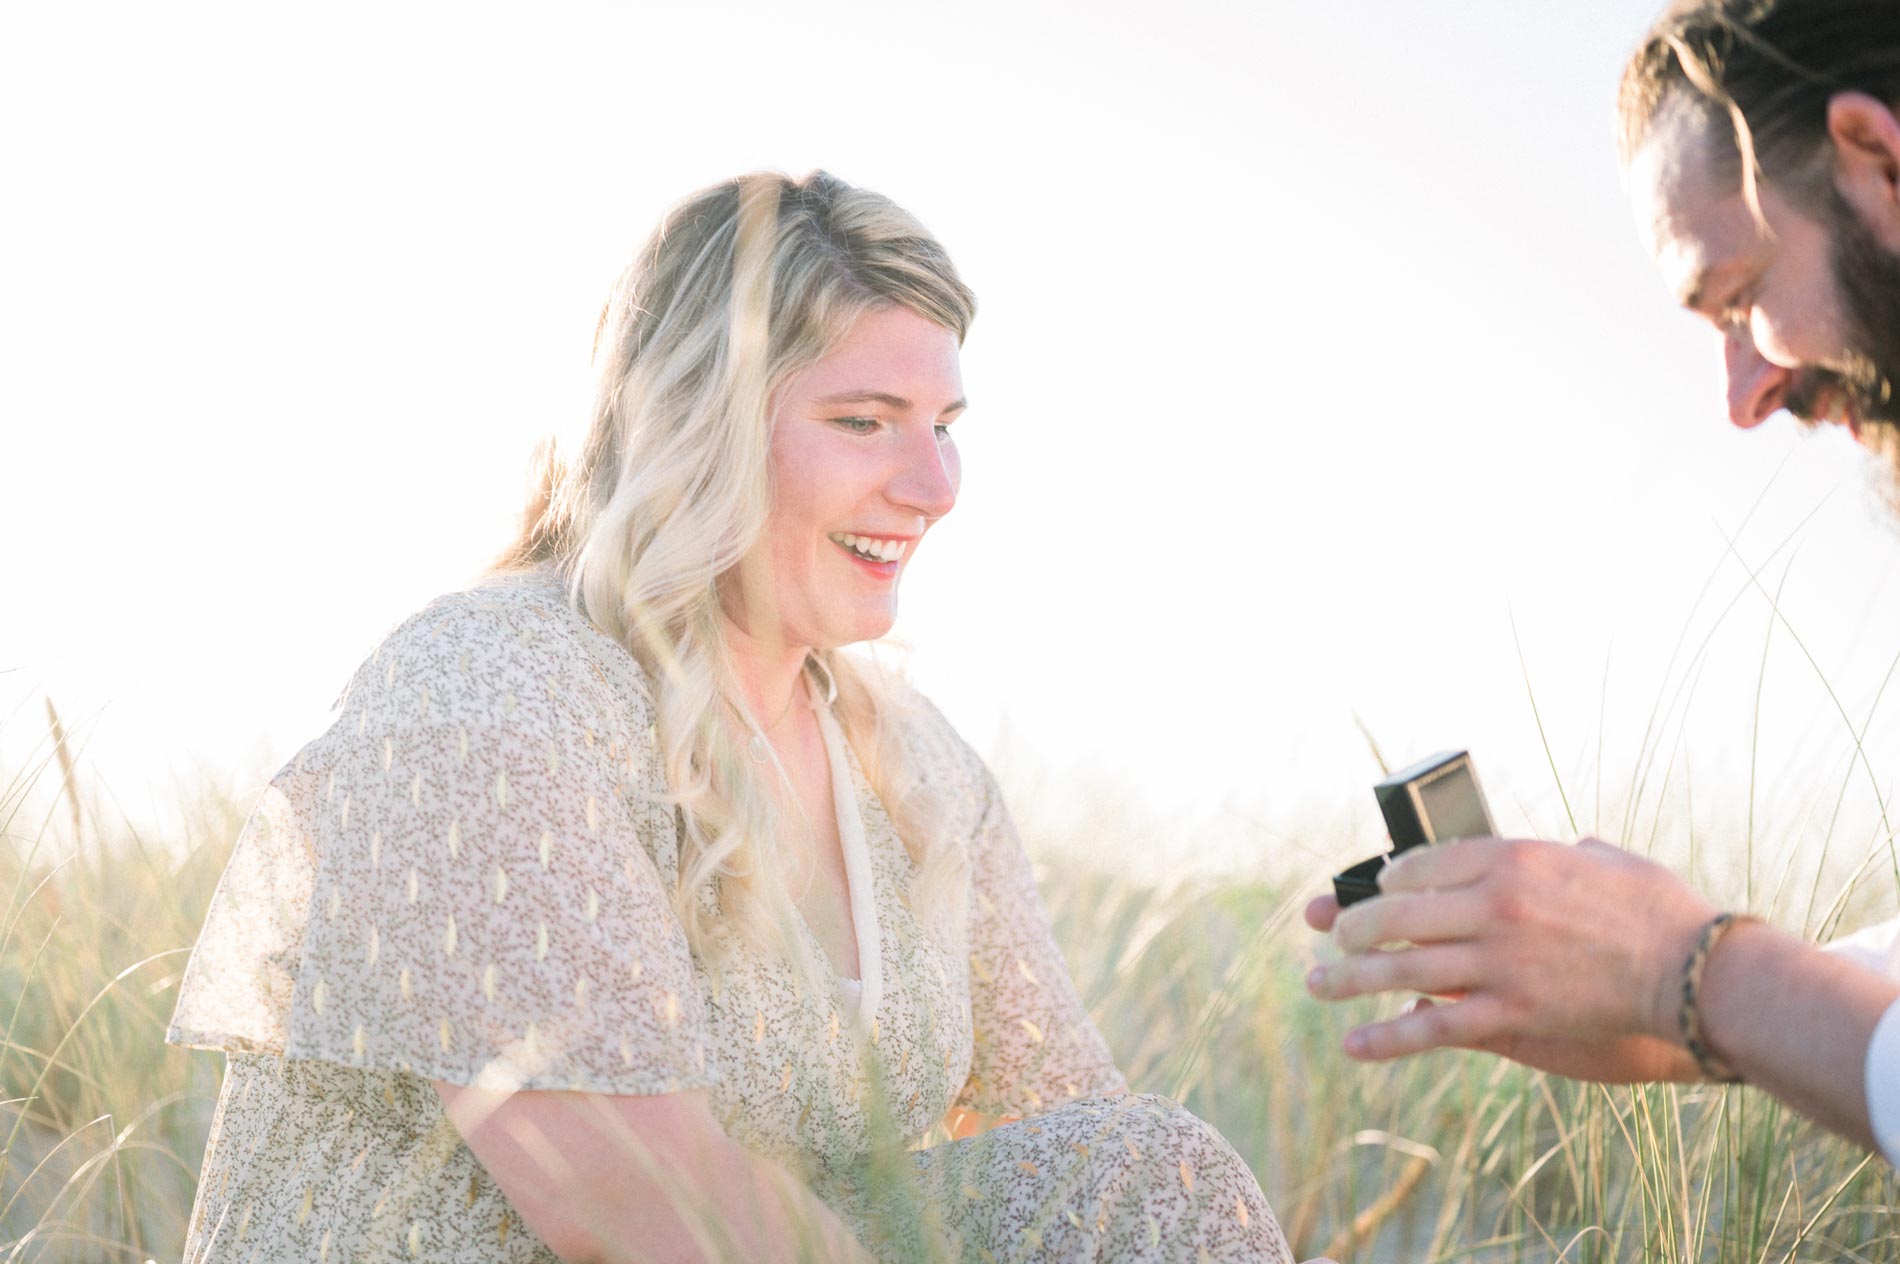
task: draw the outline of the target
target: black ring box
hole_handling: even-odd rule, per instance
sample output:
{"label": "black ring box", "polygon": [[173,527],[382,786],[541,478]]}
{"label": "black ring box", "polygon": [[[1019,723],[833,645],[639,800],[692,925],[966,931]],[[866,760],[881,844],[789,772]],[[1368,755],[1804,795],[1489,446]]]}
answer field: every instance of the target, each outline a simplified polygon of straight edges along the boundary
{"label": "black ring box", "polygon": [[1441,752],[1388,776],[1373,788],[1393,844],[1391,852],[1360,861],[1337,874],[1333,880],[1336,899],[1343,908],[1379,894],[1378,874],[1395,857],[1414,847],[1461,837],[1491,837],[1496,832],[1468,751]]}

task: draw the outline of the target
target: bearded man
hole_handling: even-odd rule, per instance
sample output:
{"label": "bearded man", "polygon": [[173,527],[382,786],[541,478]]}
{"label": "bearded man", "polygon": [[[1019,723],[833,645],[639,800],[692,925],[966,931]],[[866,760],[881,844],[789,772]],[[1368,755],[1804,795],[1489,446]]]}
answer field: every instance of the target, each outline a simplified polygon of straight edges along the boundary
{"label": "bearded man", "polygon": [[[1482,839],[1417,849],[1383,870],[1380,896],[1342,911],[1330,895],[1308,905],[1308,924],[1332,932],[1343,957],[1312,972],[1308,989],[1325,1000],[1403,989],[1440,996],[1347,1035],[1348,1054],[1384,1060],[1445,1046],[1482,1049],[1573,1078],[1618,1082],[1709,1079],[1746,1081],[1900,1166],[1900,919],[1819,948],[1761,922],[1725,913],[1669,870],[1604,843]],[[1625,67],[1619,102],[1621,154],[1641,231],[1674,296],[1724,338],[1730,420],[1747,429],[1784,410],[1808,425],[1843,424],[1891,470],[1894,507],[1900,500],[1900,34],[1900,5],[1891,0],[1692,0],[1670,6]]]}

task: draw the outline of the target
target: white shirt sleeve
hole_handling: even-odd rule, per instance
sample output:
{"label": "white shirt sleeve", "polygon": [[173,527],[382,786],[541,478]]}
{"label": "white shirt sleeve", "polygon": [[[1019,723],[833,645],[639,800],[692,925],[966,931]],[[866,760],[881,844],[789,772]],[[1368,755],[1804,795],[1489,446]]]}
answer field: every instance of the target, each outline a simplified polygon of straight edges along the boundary
{"label": "white shirt sleeve", "polygon": [[[1870,1125],[1877,1144],[1890,1164],[1900,1168],[1900,1002],[1895,1003],[1883,1014],[1870,1041],[1864,1066],[1864,1078]],[[1891,978],[1900,979],[1900,918],[1876,924],[1824,946],[1824,950]]]}
{"label": "white shirt sleeve", "polygon": [[1900,917],[1866,927],[1861,930],[1823,945],[1823,950],[1890,978],[1900,980]]}
{"label": "white shirt sleeve", "polygon": [[1869,1045],[1864,1071],[1870,1126],[1877,1144],[1890,1164],[1900,1169],[1900,1001],[1896,1001],[1885,1013],[1877,1025]]}

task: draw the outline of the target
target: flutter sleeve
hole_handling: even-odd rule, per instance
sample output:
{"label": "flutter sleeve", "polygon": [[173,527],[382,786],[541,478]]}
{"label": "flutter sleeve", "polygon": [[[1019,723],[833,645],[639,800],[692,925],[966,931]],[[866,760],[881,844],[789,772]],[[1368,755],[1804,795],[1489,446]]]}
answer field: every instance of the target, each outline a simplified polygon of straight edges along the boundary
{"label": "flutter sleeve", "polygon": [[437,603],[389,638],[353,679],[335,727],[275,778],[237,845],[188,968],[170,1038],[175,1042],[398,1070],[462,1085],[646,1095],[705,1085],[706,1021],[686,943],[650,847],[671,829],[646,714],[627,714],[590,660],[570,613],[522,604],[459,598]]}
{"label": "flutter sleeve", "polygon": [[991,1115],[1034,1115],[1063,1101],[1127,1088],[1106,1043],[1085,1010],[1054,937],[1024,849],[995,782],[985,770],[980,786],[981,814],[971,842],[971,896],[969,916],[970,979],[974,1041],[971,1073],[956,1103],[961,1108]]}

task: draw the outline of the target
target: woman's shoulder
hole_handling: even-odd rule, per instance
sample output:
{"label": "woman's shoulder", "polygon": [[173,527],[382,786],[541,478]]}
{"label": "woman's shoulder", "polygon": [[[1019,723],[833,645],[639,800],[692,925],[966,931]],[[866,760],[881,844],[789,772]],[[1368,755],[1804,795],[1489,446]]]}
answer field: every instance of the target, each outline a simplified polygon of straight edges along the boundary
{"label": "woman's shoulder", "polygon": [[272,782],[295,801],[305,783],[324,786],[339,769],[377,765],[387,771],[406,750],[442,745],[460,754],[453,767],[465,775],[481,771],[470,756],[505,748],[553,762],[626,759],[630,772],[643,764],[637,753],[650,748],[651,705],[633,659],[571,607],[563,580],[549,568],[490,576],[464,589],[439,596],[403,619],[371,649],[334,702],[330,726],[300,748]]}
{"label": "woman's shoulder", "polygon": [[573,605],[560,575],[548,567],[491,575],[465,589],[440,595],[397,624],[359,665],[335,705],[340,729],[365,734],[373,729],[454,726],[498,728],[551,727],[555,717],[576,721],[582,729],[650,723],[651,703],[645,679],[631,655],[592,626]]}

